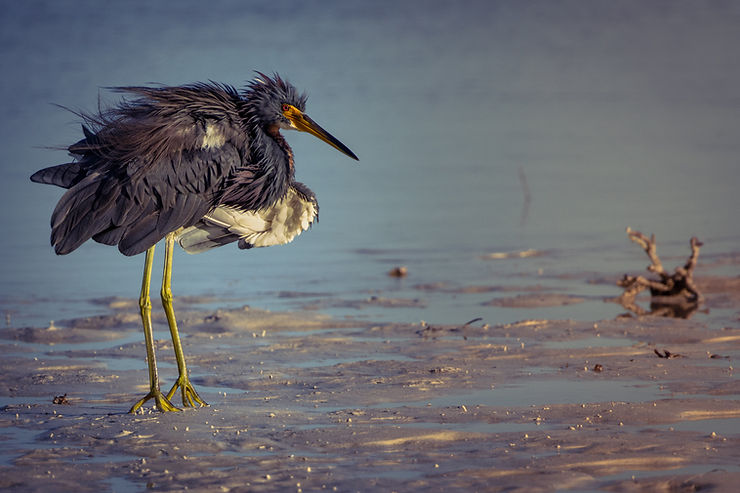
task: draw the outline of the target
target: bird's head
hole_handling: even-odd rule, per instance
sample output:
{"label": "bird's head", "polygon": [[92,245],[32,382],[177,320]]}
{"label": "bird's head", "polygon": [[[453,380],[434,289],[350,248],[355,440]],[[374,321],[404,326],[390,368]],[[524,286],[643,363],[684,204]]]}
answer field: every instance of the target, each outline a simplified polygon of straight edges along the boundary
{"label": "bird's head", "polygon": [[276,73],[272,78],[258,71],[258,76],[249,85],[249,100],[255,111],[253,115],[259,125],[267,129],[274,128],[291,129],[310,133],[353,159],[359,160],[353,152],[314,121],[304,112],[307,98],[306,93],[299,93],[293,85],[283,79]]}

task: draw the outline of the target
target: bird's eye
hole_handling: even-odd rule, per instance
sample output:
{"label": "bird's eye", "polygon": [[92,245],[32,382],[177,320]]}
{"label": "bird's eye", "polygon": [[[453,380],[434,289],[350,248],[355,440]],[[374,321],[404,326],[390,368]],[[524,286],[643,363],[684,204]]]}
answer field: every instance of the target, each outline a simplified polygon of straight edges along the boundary
{"label": "bird's eye", "polygon": [[286,104],[283,104],[282,106],[282,110],[283,112],[287,112],[290,111],[290,105]]}

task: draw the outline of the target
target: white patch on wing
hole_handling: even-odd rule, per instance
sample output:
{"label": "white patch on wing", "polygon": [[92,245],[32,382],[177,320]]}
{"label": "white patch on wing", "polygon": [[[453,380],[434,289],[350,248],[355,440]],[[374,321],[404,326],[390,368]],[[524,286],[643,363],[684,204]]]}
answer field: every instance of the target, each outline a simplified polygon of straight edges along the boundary
{"label": "white patch on wing", "polygon": [[203,217],[198,224],[184,229],[177,234],[176,240],[187,253],[197,253],[238,240],[241,247],[244,243],[252,247],[264,247],[289,243],[298,235],[309,228],[316,218],[318,210],[315,204],[299,195],[292,187],[285,197],[271,207],[257,211],[242,211],[229,207],[218,207]]}
{"label": "white patch on wing", "polygon": [[201,147],[202,149],[211,148],[215,148],[223,146],[225,143],[225,136],[219,127],[211,123],[207,123],[205,129],[206,130]]}

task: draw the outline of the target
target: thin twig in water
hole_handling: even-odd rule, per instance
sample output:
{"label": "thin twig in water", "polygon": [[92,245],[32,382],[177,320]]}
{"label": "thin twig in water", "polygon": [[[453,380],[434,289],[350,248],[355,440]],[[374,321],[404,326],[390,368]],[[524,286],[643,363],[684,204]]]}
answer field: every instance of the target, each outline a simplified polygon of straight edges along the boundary
{"label": "thin twig in water", "polygon": [[531,195],[526,176],[522,166],[519,166],[518,171],[519,180],[522,187],[524,198],[524,202],[522,208],[522,212],[520,220],[520,226],[523,226],[526,222],[528,217],[531,200]]}

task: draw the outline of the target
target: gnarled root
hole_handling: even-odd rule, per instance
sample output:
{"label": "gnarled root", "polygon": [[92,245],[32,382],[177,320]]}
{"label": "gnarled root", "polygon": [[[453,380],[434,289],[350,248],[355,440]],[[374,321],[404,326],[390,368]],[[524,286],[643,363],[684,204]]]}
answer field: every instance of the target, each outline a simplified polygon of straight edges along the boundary
{"label": "gnarled root", "polygon": [[[629,238],[643,248],[652,263],[647,267],[648,271],[658,275],[659,279],[651,279],[641,276],[626,275],[616,283],[625,290],[618,300],[624,307],[640,315],[651,314],[687,318],[696,310],[703,300],[703,296],[697,287],[693,279],[693,271],[696,266],[700,248],[703,244],[695,237],[690,239],[691,254],[685,265],[676,268],[673,274],[667,274],[657,254],[656,240],[654,234],[649,238],[640,232],[631,230],[628,226],[627,233]],[[650,289],[651,297],[651,311],[649,312],[635,303],[636,296],[645,289]]]}

